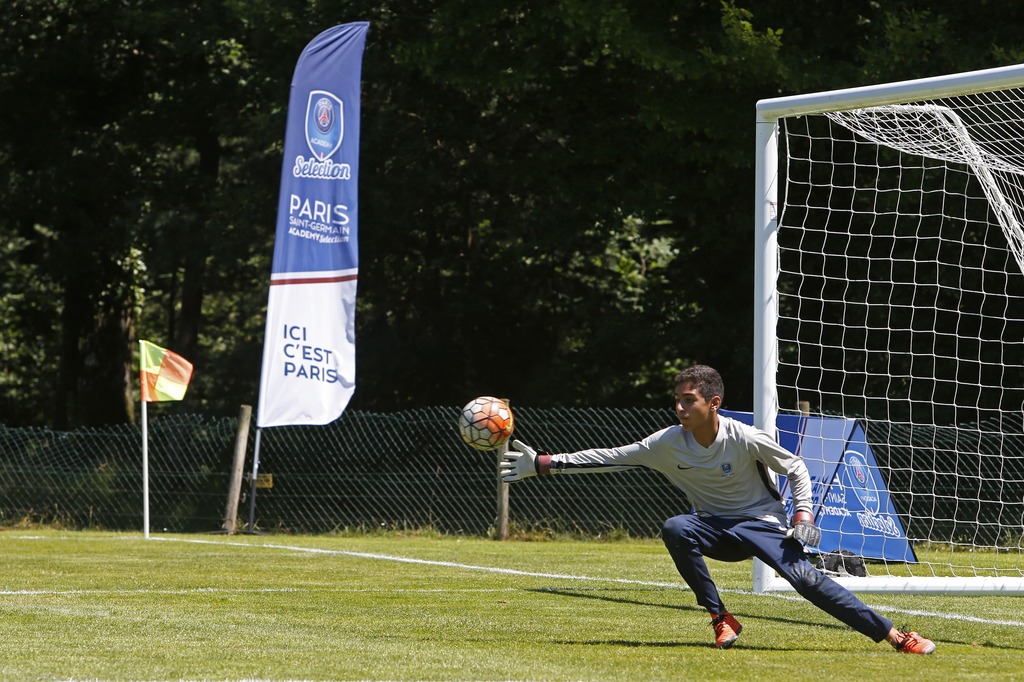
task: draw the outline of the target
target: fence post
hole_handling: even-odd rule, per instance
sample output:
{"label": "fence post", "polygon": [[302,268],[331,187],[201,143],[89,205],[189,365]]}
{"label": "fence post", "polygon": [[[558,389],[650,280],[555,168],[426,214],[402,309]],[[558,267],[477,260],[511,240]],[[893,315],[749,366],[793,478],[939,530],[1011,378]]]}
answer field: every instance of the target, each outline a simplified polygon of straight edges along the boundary
{"label": "fence post", "polygon": [[240,410],[238,427],[235,444],[234,459],[229,482],[227,500],[223,525],[223,530],[229,533],[234,533],[236,529],[237,514],[243,470],[247,446],[247,442],[252,408],[248,405],[242,405]]}
{"label": "fence post", "polygon": [[496,451],[497,491],[496,540],[508,540],[509,490],[509,484],[502,481],[500,463],[502,462],[504,454],[508,451],[508,445],[506,440]]}

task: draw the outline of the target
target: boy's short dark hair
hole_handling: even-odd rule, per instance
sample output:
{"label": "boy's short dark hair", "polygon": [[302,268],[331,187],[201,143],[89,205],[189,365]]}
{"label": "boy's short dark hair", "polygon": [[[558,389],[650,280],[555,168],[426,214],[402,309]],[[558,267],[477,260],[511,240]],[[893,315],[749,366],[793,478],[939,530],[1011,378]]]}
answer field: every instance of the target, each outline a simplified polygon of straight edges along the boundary
{"label": "boy's short dark hair", "polygon": [[676,386],[683,383],[691,383],[706,400],[718,395],[724,403],[724,383],[719,372],[710,366],[702,365],[694,365],[685,369],[676,376],[675,381]]}

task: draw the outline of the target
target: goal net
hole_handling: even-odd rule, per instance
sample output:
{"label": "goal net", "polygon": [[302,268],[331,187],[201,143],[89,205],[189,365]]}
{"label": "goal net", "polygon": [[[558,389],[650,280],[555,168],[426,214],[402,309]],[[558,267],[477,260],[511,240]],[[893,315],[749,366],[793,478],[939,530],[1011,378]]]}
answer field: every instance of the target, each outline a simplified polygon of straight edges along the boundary
{"label": "goal net", "polygon": [[[758,103],[757,308],[755,354],[755,424],[774,429],[787,413],[842,417],[860,424],[875,461],[846,461],[846,467],[870,467],[867,479],[879,482],[871,505],[848,522],[834,523],[830,516],[847,514],[842,502],[860,492],[854,479],[814,481],[818,525],[834,528],[822,549],[867,557],[867,577],[837,576],[848,588],[862,591],[983,592],[1024,594],[1024,131],[1024,66],[766,101]],[[790,588],[760,564],[755,569],[755,591]],[[864,549],[898,541],[912,548],[897,562]]]}

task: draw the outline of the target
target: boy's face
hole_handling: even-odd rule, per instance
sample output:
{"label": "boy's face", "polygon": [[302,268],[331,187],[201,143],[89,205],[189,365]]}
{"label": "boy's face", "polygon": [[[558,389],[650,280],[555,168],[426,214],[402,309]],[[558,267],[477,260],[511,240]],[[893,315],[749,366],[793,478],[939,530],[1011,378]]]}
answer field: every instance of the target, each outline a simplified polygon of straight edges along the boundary
{"label": "boy's face", "polygon": [[705,398],[697,388],[690,382],[684,382],[677,385],[675,391],[675,410],[680,423],[686,431],[692,432],[712,423],[717,409],[721,401],[720,397],[714,396],[709,400]]}

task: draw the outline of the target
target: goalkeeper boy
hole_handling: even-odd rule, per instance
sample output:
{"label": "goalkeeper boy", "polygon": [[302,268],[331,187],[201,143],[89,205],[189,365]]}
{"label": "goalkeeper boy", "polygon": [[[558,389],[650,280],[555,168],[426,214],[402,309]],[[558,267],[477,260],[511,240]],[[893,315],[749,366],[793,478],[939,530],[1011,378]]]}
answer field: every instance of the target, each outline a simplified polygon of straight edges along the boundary
{"label": "goalkeeper boy", "polygon": [[[810,563],[802,545],[818,546],[821,531],[814,525],[811,501],[811,480],[802,459],[777,444],[769,434],[718,413],[724,394],[723,380],[715,369],[697,364],[676,375],[675,409],[680,425],[663,429],[638,442],[621,447],[556,454],[537,452],[517,440],[501,462],[502,480],[511,483],[536,475],[603,472],[645,467],[662,473],[689,498],[693,511],[665,521],[661,536],[678,570],[701,606],[708,610],[715,633],[715,648],[728,648],[737,641],[743,627],[726,608],[703,558],[732,562],[757,557],[780,574],[808,601],[877,643],[886,640],[900,653],[931,654],[936,644],[915,633],[900,630]],[[781,497],[770,471],[787,477],[792,491],[795,512],[788,529]]]}

